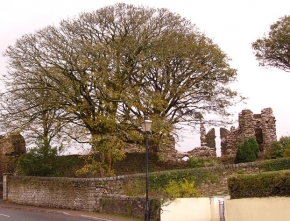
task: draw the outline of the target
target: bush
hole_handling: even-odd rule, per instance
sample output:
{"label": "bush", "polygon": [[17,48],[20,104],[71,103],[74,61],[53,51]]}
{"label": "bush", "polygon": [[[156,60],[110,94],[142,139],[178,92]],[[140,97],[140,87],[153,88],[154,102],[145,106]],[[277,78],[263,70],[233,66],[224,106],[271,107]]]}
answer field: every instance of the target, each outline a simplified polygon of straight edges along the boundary
{"label": "bush", "polygon": [[283,157],[290,157],[290,137],[281,137],[279,141],[280,141],[280,142],[284,148],[284,153]]}
{"label": "bush", "polygon": [[286,149],[285,149],[283,157],[285,158],[289,158],[290,156],[290,143]]}
{"label": "bush", "polygon": [[283,145],[279,142],[278,141],[274,141],[273,143],[272,141],[271,147],[267,154],[267,158],[270,159],[282,158],[284,154],[284,149]]}
{"label": "bush", "polygon": [[52,147],[46,144],[39,139],[38,144],[37,142],[38,147],[31,148],[27,153],[18,158],[18,172],[23,175],[28,176],[56,176],[71,175],[73,172],[70,170],[74,167],[79,163],[79,159],[76,157],[69,157],[59,156],[59,154],[62,150],[62,148]]}
{"label": "bush", "polygon": [[290,136],[283,136],[281,137],[280,137],[279,141],[283,146],[285,150],[288,146],[289,148],[290,142]]}
{"label": "bush", "polygon": [[236,163],[253,162],[254,161],[257,159],[259,151],[259,147],[257,141],[256,142],[255,138],[252,137],[245,140],[244,143],[239,144],[238,149],[235,160],[235,164]]}
{"label": "bush", "polygon": [[203,159],[201,158],[196,158],[190,157],[188,161],[189,167],[192,168],[196,168],[205,167],[205,163]]}
{"label": "bush", "polygon": [[231,196],[231,199],[247,198],[258,197],[283,196],[290,196],[290,171],[286,170],[284,171],[266,172],[255,175],[251,174],[242,175],[238,175],[234,177],[230,177],[228,180],[228,184],[229,192]]}
{"label": "bush", "polygon": [[274,171],[290,169],[290,158],[281,158],[277,159],[265,160],[261,165],[262,168],[266,171]]}
{"label": "bush", "polygon": [[248,144],[252,149],[255,154],[256,158],[258,158],[259,150],[259,146],[255,138],[252,137],[246,140],[248,143]]}
{"label": "bush", "polygon": [[44,147],[37,148],[33,148],[27,153],[23,155],[19,158],[18,164],[20,168],[20,172],[24,175],[29,176],[56,176],[57,170],[56,164],[57,158],[57,152],[55,148],[47,148],[43,146]]}
{"label": "bush", "polygon": [[269,159],[273,159],[285,157],[290,157],[290,137],[288,136],[284,136],[280,137],[279,141],[274,141],[271,145],[271,147],[267,154],[267,158]]}
{"label": "bush", "polygon": [[196,190],[194,186],[195,182],[193,181],[189,182],[188,180],[184,178],[183,180],[179,181],[171,180],[165,190],[166,193],[168,197],[173,198],[182,198],[195,197],[200,195],[197,189]]}

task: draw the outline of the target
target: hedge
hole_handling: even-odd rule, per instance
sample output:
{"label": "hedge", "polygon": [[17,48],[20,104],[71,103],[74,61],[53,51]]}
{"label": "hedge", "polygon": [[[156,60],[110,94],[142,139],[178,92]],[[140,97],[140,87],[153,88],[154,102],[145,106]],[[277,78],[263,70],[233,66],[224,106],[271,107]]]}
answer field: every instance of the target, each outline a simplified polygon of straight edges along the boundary
{"label": "hedge", "polygon": [[290,171],[286,170],[282,171],[267,172],[255,175],[251,174],[247,174],[239,175],[232,177],[228,178],[228,185],[229,193],[232,199],[246,198],[259,197],[282,196],[290,196]]}
{"label": "hedge", "polygon": [[278,158],[280,159],[265,160],[261,165],[262,168],[266,171],[274,171],[285,170],[290,169],[290,158]]}

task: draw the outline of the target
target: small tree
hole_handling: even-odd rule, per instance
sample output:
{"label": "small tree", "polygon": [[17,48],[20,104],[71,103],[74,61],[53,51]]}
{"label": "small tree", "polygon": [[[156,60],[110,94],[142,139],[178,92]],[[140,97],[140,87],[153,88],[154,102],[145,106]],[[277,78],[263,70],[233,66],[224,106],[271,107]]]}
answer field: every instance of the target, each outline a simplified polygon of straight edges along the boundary
{"label": "small tree", "polygon": [[248,145],[251,147],[255,154],[256,158],[258,158],[259,150],[259,146],[255,138],[252,137],[246,140]]}
{"label": "small tree", "polygon": [[282,144],[278,141],[274,141],[273,143],[272,141],[271,147],[267,154],[267,158],[270,159],[282,158],[284,154],[285,150]]}
{"label": "small tree", "polygon": [[271,145],[271,147],[267,154],[267,158],[272,159],[280,158],[285,157],[289,157],[290,155],[290,137],[288,136],[283,136],[281,137],[280,137],[279,141],[274,141]]}
{"label": "small tree", "polygon": [[290,157],[290,136],[282,136],[279,141],[283,147],[284,150],[283,157],[287,158],[285,157]]}
{"label": "small tree", "polygon": [[31,148],[28,153],[27,153],[23,155],[19,158],[18,163],[19,169],[21,174],[28,176],[58,176],[58,160],[57,158],[59,150],[56,148],[50,147],[48,143],[42,142],[42,138],[39,138],[37,144],[36,142],[37,147]]}
{"label": "small tree", "polygon": [[255,140],[256,139],[252,137],[245,140],[244,143],[239,144],[238,149],[235,160],[235,163],[252,162],[256,160],[258,156],[259,151],[259,147],[257,141]]}

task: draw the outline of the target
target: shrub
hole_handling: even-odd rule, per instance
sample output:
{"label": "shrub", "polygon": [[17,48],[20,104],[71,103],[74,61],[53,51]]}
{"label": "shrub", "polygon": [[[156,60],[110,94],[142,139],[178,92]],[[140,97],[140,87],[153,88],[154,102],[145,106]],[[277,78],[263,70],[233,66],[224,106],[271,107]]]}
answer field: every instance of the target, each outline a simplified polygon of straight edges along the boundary
{"label": "shrub", "polygon": [[188,161],[189,166],[190,168],[194,168],[205,167],[205,163],[203,159],[201,158],[196,158],[190,157]]}
{"label": "shrub", "polygon": [[173,198],[182,198],[191,197],[195,197],[200,195],[197,189],[196,190],[194,186],[195,182],[193,181],[189,182],[188,180],[184,178],[182,181],[171,180],[165,190],[166,193],[168,197]]}
{"label": "shrub", "polygon": [[285,149],[283,157],[285,158],[289,158],[290,156],[290,144],[287,145],[289,146]]}
{"label": "shrub", "polygon": [[269,159],[273,159],[285,157],[290,157],[290,137],[288,136],[284,136],[280,137],[279,141],[274,141],[271,145],[271,147],[267,154],[267,158]]}
{"label": "shrub", "polygon": [[57,176],[57,148],[52,148],[46,145],[43,145],[39,147],[40,148],[35,147],[31,149],[25,154],[20,157],[18,161],[18,164],[20,171],[23,175],[30,176]]}
{"label": "shrub", "polygon": [[30,176],[70,176],[74,174],[74,171],[80,161],[77,156],[73,157],[59,156],[63,149],[62,147],[56,148],[58,147],[52,147],[47,143],[45,142],[39,137],[35,147],[31,148],[27,153],[21,156],[18,160],[18,166],[17,164],[18,171],[21,175]]}
{"label": "shrub", "polygon": [[239,144],[238,149],[235,160],[235,163],[252,162],[256,160],[258,156],[259,151],[259,147],[257,141],[255,140],[256,139],[252,137],[245,140],[244,143]]}
{"label": "shrub", "polygon": [[284,154],[284,149],[283,145],[279,142],[278,141],[274,141],[273,143],[272,141],[271,147],[267,154],[267,158],[270,159],[282,158]]}
{"label": "shrub", "polygon": [[246,141],[251,148],[255,154],[256,158],[258,157],[259,151],[259,146],[255,138],[252,137],[246,140]]}
{"label": "shrub", "polygon": [[267,171],[274,171],[290,169],[290,158],[281,158],[277,159],[265,160],[261,165],[262,168]]}
{"label": "shrub", "polygon": [[280,141],[280,142],[284,148],[284,153],[283,157],[290,157],[290,137],[281,137],[279,141]]}
{"label": "shrub", "polygon": [[281,137],[280,137],[279,141],[283,146],[285,150],[288,146],[289,148],[290,142],[290,136],[283,136]]}
{"label": "shrub", "polygon": [[237,175],[228,179],[228,186],[230,195],[232,199],[246,198],[259,197],[282,196],[290,196],[290,171],[278,171],[261,173],[256,175],[250,174]]}

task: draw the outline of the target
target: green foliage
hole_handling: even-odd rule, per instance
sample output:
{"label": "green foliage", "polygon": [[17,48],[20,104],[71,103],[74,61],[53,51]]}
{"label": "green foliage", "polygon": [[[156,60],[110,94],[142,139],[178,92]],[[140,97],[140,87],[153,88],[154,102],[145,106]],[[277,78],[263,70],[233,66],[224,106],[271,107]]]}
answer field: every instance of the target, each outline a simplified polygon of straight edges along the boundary
{"label": "green foliage", "polygon": [[124,143],[122,139],[117,136],[105,134],[106,135],[95,135],[92,140],[93,148],[92,150],[82,157],[85,163],[83,167],[76,171],[76,176],[81,177],[95,177],[114,176],[114,171],[113,166],[116,161],[122,161],[125,157],[124,151],[122,149]]}
{"label": "green foliage", "polygon": [[18,163],[19,169],[21,174],[28,176],[59,176],[58,169],[58,148],[53,148],[46,144],[40,142],[39,144],[38,142],[38,147],[31,148],[28,153],[27,153],[23,155],[19,158]]}
{"label": "green foliage", "polygon": [[[149,177],[149,187],[150,195],[158,197],[162,196],[166,198],[167,196],[166,190],[171,183],[173,187],[174,182],[180,185],[184,181],[184,188],[188,187],[193,184],[197,186],[204,182],[217,182],[216,177],[212,176],[208,170],[198,169],[188,169],[172,171],[162,172],[163,171],[158,172],[150,173],[148,179]],[[144,177],[141,178],[129,179],[125,181],[124,188],[126,195],[134,196],[143,195],[145,194],[145,181]]]}
{"label": "green foliage", "polygon": [[232,199],[246,198],[259,197],[282,196],[290,196],[290,171],[281,171],[269,172],[261,173],[256,175],[248,174],[239,175],[232,177],[228,178],[228,186],[230,195]]}
{"label": "green foliage", "polygon": [[238,150],[236,155],[235,162],[236,163],[252,162],[256,160],[258,156],[259,151],[259,147],[257,142],[256,142],[255,138],[252,137],[245,140],[244,143],[239,144],[238,146]]}
{"label": "green foliage", "polygon": [[269,66],[278,68],[287,72],[290,72],[290,32],[290,16],[283,16],[278,21],[270,26],[270,30],[267,36],[260,38],[252,44],[252,48],[256,51],[255,55],[261,66]]}
{"label": "green foliage", "polygon": [[221,163],[217,160],[219,159],[213,158],[206,158],[208,159],[200,158],[194,158],[192,157],[187,161],[190,168],[194,168],[207,167],[219,165]]}
{"label": "green foliage", "polygon": [[82,156],[82,158],[84,161],[85,162],[83,167],[77,170],[76,171],[75,175],[78,177],[100,177],[104,174],[106,174],[107,169],[105,165],[103,165],[100,161],[96,160],[94,155],[92,154],[89,154]]}
{"label": "green foliage", "polygon": [[274,141],[273,143],[272,141],[271,147],[267,154],[267,158],[270,159],[282,158],[284,154],[285,150],[283,146],[280,142],[276,141]]}
{"label": "green foliage", "polygon": [[286,149],[285,149],[283,157],[287,158],[290,157],[290,145],[289,143]]}
{"label": "green foliage", "polygon": [[205,165],[204,159],[202,158],[196,158],[190,157],[188,161],[189,167],[194,168],[204,167]]}
{"label": "green foliage", "polygon": [[254,153],[256,157],[257,158],[258,158],[259,152],[259,146],[255,138],[252,137],[247,140],[247,144],[244,144],[250,146]]}
{"label": "green foliage", "polygon": [[35,147],[31,148],[28,152],[20,157],[17,164],[18,173],[22,175],[29,176],[61,176],[72,177],[75,175],[75,171],[78,167],[80,163],[80,159],[76,156],[66,156],[60,155],[64,149],[62,147],[56,148],[58,147],[51,147],[48,143],[43,141],[42,137],[39,137]]}
{"label": "green foliage", "polygon": [[290,138],[289,136],[283,136],[281,137],[280,137],[279,141],[274,141],[271,145],[271,147],[267,154],[267,158],[269,159],[273,159],[285,157],[290,157],[290,149],[288,151],[288,148],[290,148]]}
{"label": "green foliage", "polygon": [[283,136],[281,137],[280,137],[279,141],[283,146],[285,150],[290,144],[290,136]]}
{"label": "green foliage", "polygon": [[261,167],[266,171],[272,171],[285,170],[290,169],[290,158],[277,158],[279,159],[264,160],[266,161],[262,162]]}
{"label": "green foliage", "polygon": [[196,190],[194,186],[195,182],[193,181],[189,182],[188,180],[184,178],[184,179],[179,181],[171,180],[165,189],[165,192],[169,198],[183,198],[192,197],[196,197],[200,195],[197,189]]}
{"label": "green foliage", "polygon": [[[7,92],[0,97],[3,108],[0,121],[10,120],[4,124],[15,129],[42,128],[39,119],[45,115],[44,110],[50,110],[46,125],[54,125],[48,131],[57,128],[54,134],[66,136],[82,142],[91,142],[93,151],[104,155],[101,161],[110,172],[111,162],[123,155],[119,153],[113,156],[119,149],[114,147],[114,142],[108,147],[110,142],[117,139],[131,143],[142,140],[143,134],[137,130],[146,112],[153,123],[151,140],[158,149],[176,129],[175,125],[186,122],[200,122],[204,115],[213,113],[222,116],[218,121],[228,122],[228,108],[240,101],[239,94],[228,86],[236,81],[237,71],[230,67],[228,57],[211,39],[207,37],[190,21],[177,14],[164,9],[157,9],[145,7],[137,7],[130,4],[118,3],[90,12],[83,13],[71,19],[64,20],[58,25],[45,27],[31,34],[24,35],[12,46],[8,47],[5,53],[10,71],[3,79]],[[115,138],[107,139],[110,135]]]}
{"label": "green foliage", "polygon": [[284,151],[283,157],[290,157],[290,136],[282,136],[279,140],[280,143],[282,144]]}

